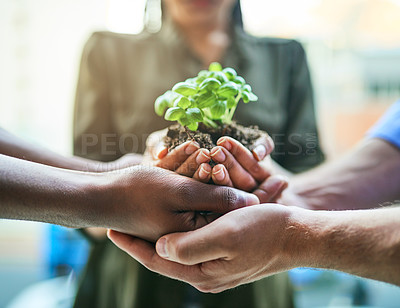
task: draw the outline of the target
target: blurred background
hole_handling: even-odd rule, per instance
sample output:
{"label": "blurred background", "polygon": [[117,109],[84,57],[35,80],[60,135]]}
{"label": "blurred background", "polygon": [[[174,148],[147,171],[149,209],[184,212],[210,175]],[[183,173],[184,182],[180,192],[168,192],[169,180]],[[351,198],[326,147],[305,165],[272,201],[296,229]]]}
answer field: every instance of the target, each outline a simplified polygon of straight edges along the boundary
{"label": "blurred background", "polygon": [[[368,129],[392,102],[400,98],[400,0],[306,0],[300,1],[242,0],[245,28],[254,35],[296,38],[302,42],[307,52],[315,91],[316,105],[323,145],[329,159],[338,157],[360,140]],[[57,152],[67,155],[72,154],[72,113],[76,81],[81,51],[91,32],[98,30],[107,30],[126,33],[137,33],[142,30],[145,0],[0,0],[0,126],[20,136],[41,144]],[[73,298],[77,277],[87,259],[88,243],[73,230],[43,224],[0,220],[0,307],[27,307],[25,300],[41,303],[37,307],[69,307]],[[300,269],[290,272],[296,287],[296,307],[349,307],[353,305],[379,307],[400,307],[400,288],[333,272]]]}

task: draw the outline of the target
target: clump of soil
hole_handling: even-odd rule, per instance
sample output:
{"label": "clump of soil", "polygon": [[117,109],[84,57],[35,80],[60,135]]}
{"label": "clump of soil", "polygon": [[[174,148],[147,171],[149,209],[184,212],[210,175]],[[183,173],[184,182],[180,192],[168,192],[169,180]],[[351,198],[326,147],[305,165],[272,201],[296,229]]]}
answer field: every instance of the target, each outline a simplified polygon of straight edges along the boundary
{"label": "clump of soil", "polygon": [[[216,146],[216,143],[219,138],[223,136],[228,136],[237,140],[252,152],[254,146],[254,142],[265,133],[256,126],[244,127],[234,122],[228,125],[225,124],[218,128],[214,128],[208,127],[201,123],[199,123],[199,129],[195,132],[189,131],[194,140],[199,144],[201,148],[205,148],[209,150]],[[170,151],[176,147],[190,139],[184,127],[178,124],[170,126],[165,137],[165,143],[169,150]]]}

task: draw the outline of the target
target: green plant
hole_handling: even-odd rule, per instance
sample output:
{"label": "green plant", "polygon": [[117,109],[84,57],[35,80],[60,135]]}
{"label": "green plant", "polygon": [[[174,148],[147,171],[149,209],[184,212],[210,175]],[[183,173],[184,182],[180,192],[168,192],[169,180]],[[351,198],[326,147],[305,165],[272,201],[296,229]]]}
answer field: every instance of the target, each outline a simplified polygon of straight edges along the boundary
{"label": "green plant", "polygon": [[177,121],[183,126],[195,132],[198,127],[198,123],[202,122],[207,126],[215,128],[223,124],[230,124],[240,99],[245,103],[252,101],[257,101],[257,96],[253,93],[250,85],[246,84],[245,80],[240,76],[238,76],[235,70],[229,67],[223,69],[219,63],[210,63],[209,70],[203,70],[199,72],[197,77],[187,79],[186,81],[177,83],[173,88],[156,99],[155,104],[155,111],[161,117],[165,111],[164,119],[171,121]]}

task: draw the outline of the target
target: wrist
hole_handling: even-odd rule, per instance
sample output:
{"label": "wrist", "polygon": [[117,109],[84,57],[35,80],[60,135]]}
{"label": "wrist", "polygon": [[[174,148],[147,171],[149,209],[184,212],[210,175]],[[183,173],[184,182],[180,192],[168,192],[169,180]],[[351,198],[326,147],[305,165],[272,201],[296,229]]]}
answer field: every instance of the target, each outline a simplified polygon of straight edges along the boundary
{"label": "wrist", "polygon": [[107,228],[123,232],[128,233],[135,228],[133,222],[135,218],[135,206],[140,192],[147,189],[146,183],[143,183],[143,173],[141,172],[142,166],[135,166],[127,168],[98,174],[93,174],[95,184],[90,187],[90,191],[92,199],[97,206],[96,212],[93,216],[95,227],[100,227]]}
{"label": "wrist", "polygon": [[[115,220],[115,213],[117,212],[116,208],[118,204],[116,197],[120,195],[117,191],[118,184],[117,186],[116,184],[121,175],[114,173],[92,173],[85,175],[85,179],[81,181],[79,189],[85,197],[85,204],[82,217],[84,220],[85,227],[93,227],[108,228],[112,227]],[[77,206],[83,206],[81,204]]]}
{"label": "wrist", "polygon": [[291,268],[300,267],[318,267],[319,263],[318,261],[323,250],[323,222],[318,219],[318,212],[293,206],[289,206],[288,208],[290,212],[287,219],[283,249],[284,250],[283,254],[289,258],[291,264]]}
{"label": "wrist", "polygon": [[308,209],[310,208],[307,198],[301,195],[303,194],[298,193],[292,182],[289,182],[289,183],[288,187],[284,190],[283,191],[281,195],[277,200],[276,202],[287,206],[293,206]]}
{"label": "wrist", "polygon": [[361,237],[356,238],[356,229],[352,230],[352,226],[357,224],[355,219],[351,217],[351,213],[340,211],[317,211],[309,210],[293,207],[292,212],[288,220],[288,229],[287,253],[292,252],[292,256],[297,262],[296,267],[309,267],[331,269],[349,271],[349,263],[354,268],[355,255],[351,257],[353,248],[360,244]]}

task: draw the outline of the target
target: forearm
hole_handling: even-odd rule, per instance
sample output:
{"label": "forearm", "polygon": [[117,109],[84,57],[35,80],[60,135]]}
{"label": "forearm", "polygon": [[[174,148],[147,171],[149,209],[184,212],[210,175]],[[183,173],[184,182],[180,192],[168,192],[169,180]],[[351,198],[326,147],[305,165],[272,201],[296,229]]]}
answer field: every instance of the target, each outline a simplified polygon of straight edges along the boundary
{"label": "forearm", "polygon": [[118,161],[109,163],[105,163],[75,156],[68,157],[58,154],[38,145],[25,141],[0,128],[0,153],[5,155],[51,166],[59,168],[82,171],[93,172],[102,172],[119,169],[125,167],[141,163],[142,159],[141,155],[137,155],[131,154],[129,161]]}
{"label": "forearm", "polygon": [[0,154],[0,210],[2,218],[29,220],[51,223],[78,228],[96,226],[106,226],[105,221],[108,203],[106,192],[112,176],[107,176],[66,170],[47,166],[18,159]]}
{"label": "forearm", "polygon": [[283,194],[279,202],[288,205],[299,205],[313,209],[333,209],[337,210],[370,208],[377,207],[378,205],[387,201],[394,201],[400,199],[400,192],[398,185],[400,182],[400,151],[389,143],[379,139],[371,139],[363,142],[355,149],[344,157],[336,161],[327,163],[311,171],[293,177],[288,188]]}
{"label": "forearm", "polygon": [[329,212],[323,211],[310,211],[292,207],[292,214],[288,220],[286,253],[295,261],[294,266],[313,267],[337,270],[360,276],[384,281],[395,284],[400,285],[400,207],[394,207],[385,209]]}
{"label": "forearm", "polygon": [[0,129],[0,154],[22,159],[47,165],[66,169],[86,171],[95,171],[102,168],[102,163],[76,157],[66,157],[50,151],[40,146],[23,140],[1,128]]}

